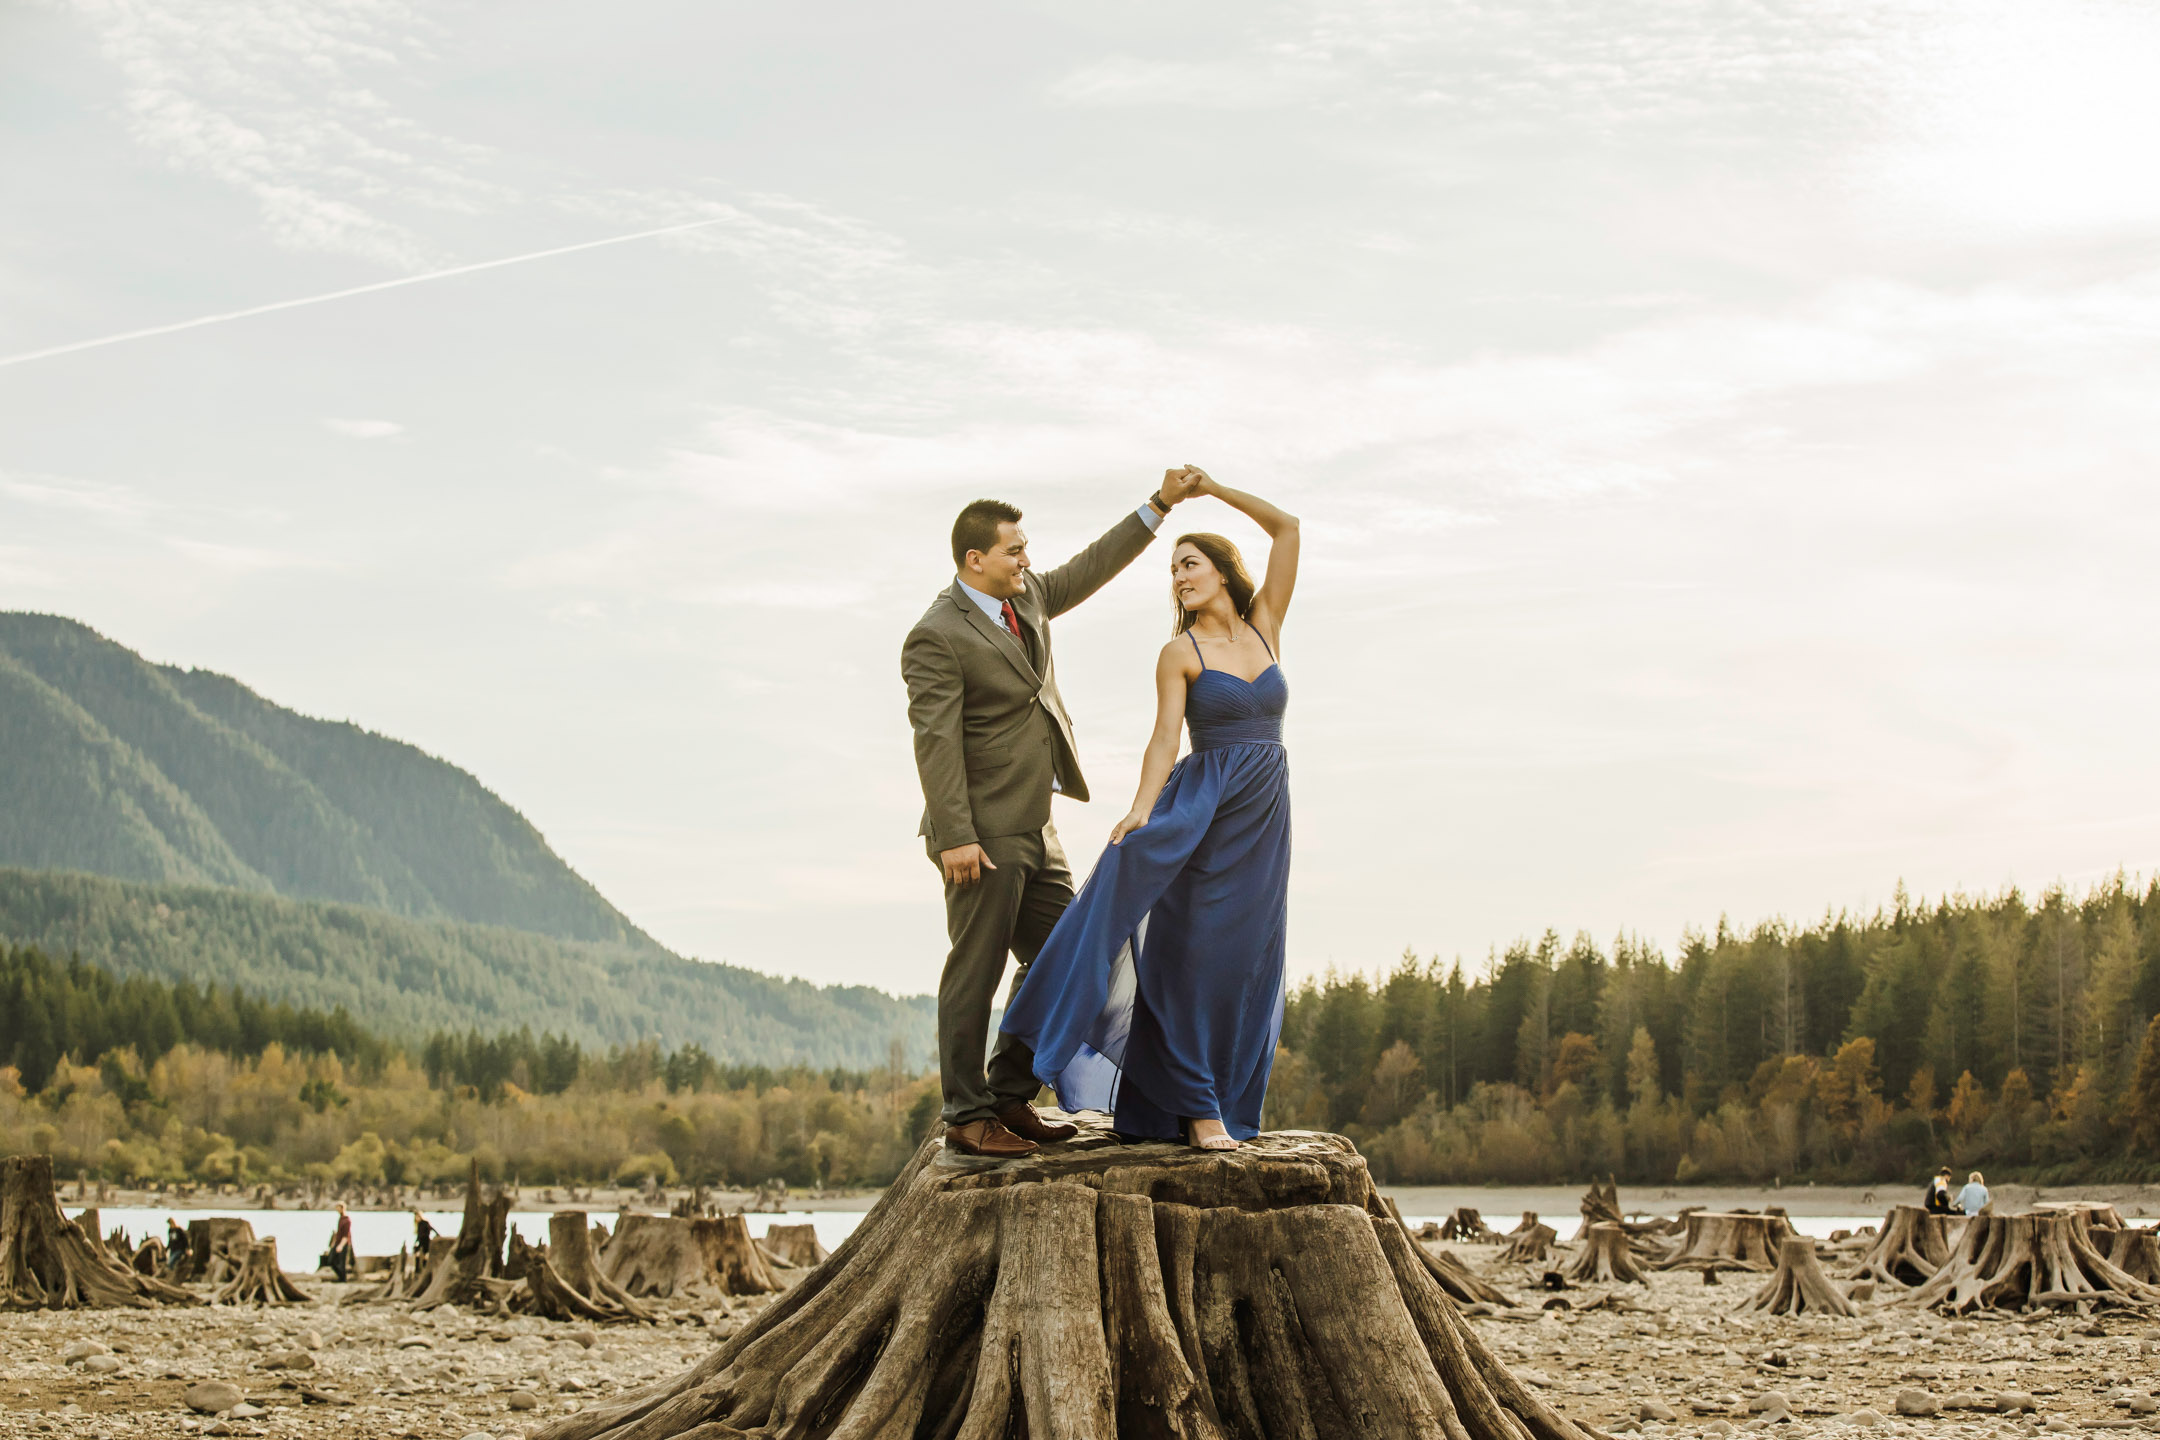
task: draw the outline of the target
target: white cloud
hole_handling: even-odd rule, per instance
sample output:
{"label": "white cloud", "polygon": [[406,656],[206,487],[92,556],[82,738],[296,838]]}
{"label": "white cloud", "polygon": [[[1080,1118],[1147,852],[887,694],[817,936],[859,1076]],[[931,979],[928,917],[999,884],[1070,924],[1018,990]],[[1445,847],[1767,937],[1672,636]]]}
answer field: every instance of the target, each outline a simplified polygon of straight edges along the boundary
{"label": "white cloud", "polygon": [[378,419],[358,419],[325,417],[322,424],[334,433],[354,438],[366,440],[395,437],[403,433],[406,427],[398,422]]}

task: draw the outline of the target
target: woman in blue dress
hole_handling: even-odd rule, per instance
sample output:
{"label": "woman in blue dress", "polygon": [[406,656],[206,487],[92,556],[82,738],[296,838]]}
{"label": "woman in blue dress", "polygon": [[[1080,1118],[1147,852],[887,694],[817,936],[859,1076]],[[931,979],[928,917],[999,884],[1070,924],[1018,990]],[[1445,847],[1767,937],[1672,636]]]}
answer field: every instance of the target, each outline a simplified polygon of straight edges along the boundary
{"label": "woman in blue dress", "polygon": [[[1203,1149],[1233,1149],[1257,1134],[1283,1012],[1290,811],[1282,725],[1288,686],[1276,657],[1298,567],[1298,520],[1267,502],[1202,476],[1200,494],[1214,496],[1254,520],[1272,541],[1263,580],[1256,588],[1234,544],[1217,534],[1181,535],[1170,559],[1175,632],[1156,662],[1158,712],[1132,810],[1113,827],[1109,846],[1038,955],[1000,1027],[1031,1045],[1038,1077],[1055,1088],[1064,1109],[1108,1111],[1118,1132],[1134,1137],[1183,1138]],[[1190,726],[1192,753],[1177,759],[1182,729]]]}

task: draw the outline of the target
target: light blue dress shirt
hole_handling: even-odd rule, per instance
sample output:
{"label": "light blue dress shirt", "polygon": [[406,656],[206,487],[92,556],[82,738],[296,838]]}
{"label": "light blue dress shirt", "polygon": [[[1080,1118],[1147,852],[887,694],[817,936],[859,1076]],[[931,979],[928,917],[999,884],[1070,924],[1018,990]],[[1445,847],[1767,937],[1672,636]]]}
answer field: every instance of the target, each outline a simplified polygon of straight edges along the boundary
{"label": "light blue dress shirt", "polygon": [[1973,1181],[1962,1188],[1957,1198],[1957,1203],[1961,1211],[1968,1216],[1977,1215],[1989,1204],[1991,1197],[1987,1188],[1983,1185]]}

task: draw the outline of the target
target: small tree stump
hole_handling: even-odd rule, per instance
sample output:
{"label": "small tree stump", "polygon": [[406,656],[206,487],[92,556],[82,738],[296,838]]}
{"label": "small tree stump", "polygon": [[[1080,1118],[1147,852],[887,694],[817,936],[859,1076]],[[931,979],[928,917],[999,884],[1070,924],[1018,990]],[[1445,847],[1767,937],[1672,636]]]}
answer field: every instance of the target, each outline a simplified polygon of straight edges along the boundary
{"label": "small tree stump", "polygon": [[1617,1223],[1602,1222],[1591,1225],[1580,1252],[1565,1273],[1567,1278],[1578,1283],[1648,1283],[1647,1277],[1638,1266],[1625,1229]]}
{"label": "small tree stump", "polygon": [[255,1242],[251,1223],[243,1218],[218,1216],[190,1220],[188,1224],[189,1243],[184,1273],[176,1275],[176,1279],[222,1285],[238,1274]]}
{"label": "small tree stump", "polygon": [[772,1225],[758,1243],[769,1257],[781,1264],[799,1268],[812,1268],[824,1261],[830,1253],[819,1242],[814,1224],[806,1223],[786,1226]]}
{"label": "small tree stump", "polygon": [[1444,1240],[1467,1240],[1488,1241],[1496,1238],[1475,1207],[1457,1207],[1441,1225],[1439,1239]]}
{"label": "small tree stump", "polygon": [[1757,1214],[1746,1212],[1696,1212],[1685,1216],[1685,1226],[1677,1249],[1657,1266],[1661,1269],[1698,1268],[1707,1265],[1754,1270],[1771,1270],[1776,1264],[1774,1252],[1778,1243],[1795,1232],[1783,1214]]}
{"label": "small tree stump", "polygon": [[178,1287],[137,1272],[107,1251],[100,1239],[61,1212],[49,1155],[14,1155],[0,1162],[0,1308],[148,1308],[159,1303],[196,1303],[196,1298]]}
{"label": "small tree stump", "polygon": [[1513,1233],[1498,1258],[1501,1262],[1534,1265],[1544,1265],[1553,1254],[1558,1235],[1552,1226],[1536,1223],[1527,1229]]}
{"label": "small tree stump", "polygon": [[163,1243],[154,1236],[145,1239],[130,1258],[130,1266],[139,1274],[155,1277],[167,1266],[167,1255]]}
{"label": "small tree stump", "polygon": [[1849,1317],[1858,1314],[1858,1307],[1834,1285],[1817,1260],[1812,1239],[1792,1234],[1781,1240],[1777,1267],[1767,1282],[1738,1309],[1777,1315],[1817,1313]]}
{"label": "small tree stump", "polygon": [[1985,1214],[1968,1218],[1948,1258],[1932,1278],[1897,1302],[1931,1307],[1953,1314],[1978,1308],[2021,1309],[2036,1305],[2087,1302],[2142,1303],[2160,1301],[2160,1286],[2146,1282],[2114,1265],[2094,1246],[2086,1219],[2080,1215],[2059,1211],[2004,1216]]}
{"label": "small tree stump", "polygon": [[1873,1243],[1846,1278],[1872,1279],[1884,1284],[1916,1287],[1932,1277],[1949,1256],[1953,1237],[1963,1218],[1930,1213],[1918,1206],[1900,1204],[1890,1209]]}
{"label": "small tree stump", "polygon": [[257,1303],[267,1305],[280,1305],[311,1302],[311,1297],[297,1288],[282,1271],[278,1262],[276,1239],[272,1237],[256,1242],[251,1248],[237,1275],[214,1296],[219,1304]]}
{"label": "small tree stump", "polygon": [[1084,1121],[1081,1136],[1015,1161],[989,1162],[944,1151],[933,1137],[833,1256],[681,1378],[585,1410],[540,1429],[539,1440],[737,1440],[741,1437],[1031,1437],[1085,1440],[1307,1436],[1330,1440],[1592,1440],[1596,1433],[1560,1415],[1499,1364],[1444,1294],[1399,1221],[1377,1201],[1362,1159],[1344,1138],[1300,1132],[1261,1135],[1233,1152],[1206,1152],[1164,1142],[1119,1143],[1101,1121]]}
{"label": "small tree stump", "polygon": [[624,1215],[601,1257],[598,1270],[630,1296],[661,1298],[707,1293],[730,1295],[770,1294],[783,1288],[764,1255],[751,1238],[744,1217],[694,1218]]}
{"label": "small tree stump", "polygon": [[528,1252],[524,1274],[525,1290],[509,1302],[513,1310],[559,1320],[585,1320],[601,1323],[652,1322],[655,1314],[597,1270],[590,1247],[590,1234],[583,1211],[558,1211],[550,1217],[550,1241],[546,1248]]}

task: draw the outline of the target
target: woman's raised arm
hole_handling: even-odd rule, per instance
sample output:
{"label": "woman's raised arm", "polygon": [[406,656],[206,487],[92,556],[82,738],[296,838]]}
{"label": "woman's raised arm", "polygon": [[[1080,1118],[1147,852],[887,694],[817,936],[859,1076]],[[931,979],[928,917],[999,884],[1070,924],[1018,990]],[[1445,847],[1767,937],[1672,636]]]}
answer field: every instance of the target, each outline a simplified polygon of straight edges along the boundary
{"label": "woman's raised arm", "polygon": [[1202,476],[1199,494],[1212,495],[1253,520],[1270,538],[1271,545],[1264,578],[1256,595],[1254,609],[1276,633],[1270,638],[1279,643],[1280,627],[1295,588],[1299,561],[1300,525],[1297,517],[1258,496],[1220,484],[1195,467],[1186,467]]}

